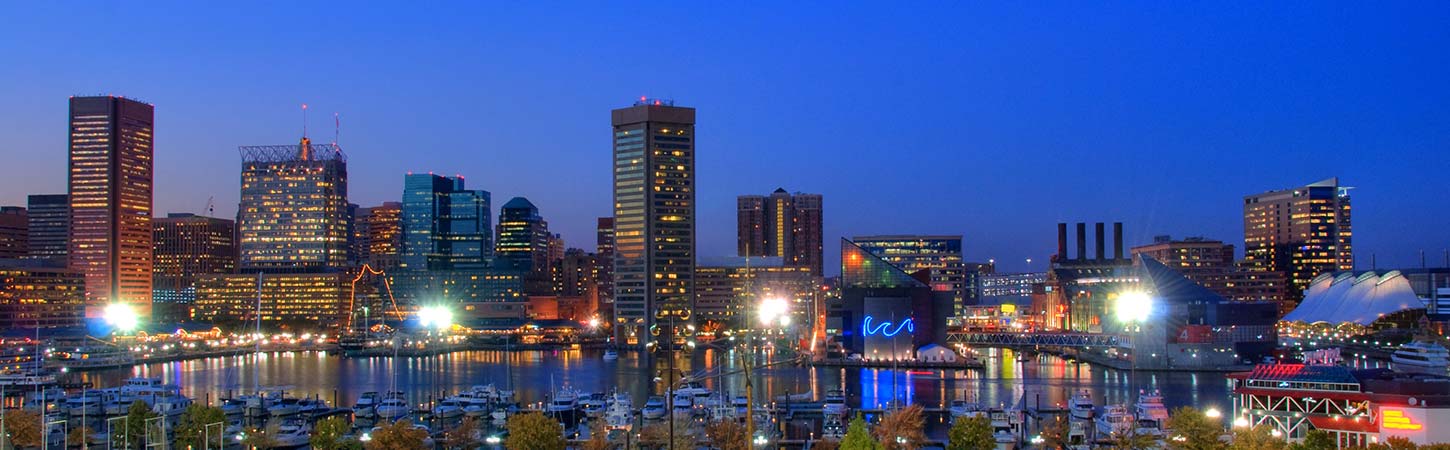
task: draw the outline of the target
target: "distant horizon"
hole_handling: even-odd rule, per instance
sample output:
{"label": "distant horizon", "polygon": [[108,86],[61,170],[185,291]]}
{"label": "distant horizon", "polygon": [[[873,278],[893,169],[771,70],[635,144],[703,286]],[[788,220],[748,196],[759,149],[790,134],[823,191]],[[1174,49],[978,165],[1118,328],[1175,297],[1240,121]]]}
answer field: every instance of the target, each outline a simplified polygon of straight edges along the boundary
{"label": "distant horizon", "polygon": [[[672,30],[665,37],[635,14],[602,5],[416,5],[408,7],[297,5],[274,9],[228,5],[28,5],[5,10],[19,21],[0,32],[10,69],[0,74],[10,132],[0,137],[0,204],[24,206],[28,194],[65,193],[66,97],[97,91],[155,104],[155,215],[202,212],[213,197],[217,217],[236,217],[241,145],[296,144],[304,127],[300,105],[309,104],[308,134],[320,141],[333,140],[332,113],[340,113],[339,144],[349,157],[349,201],[365,207],[401,199],[404,172],[458,174],[496,198],[528,197],[568,246],[593,251],[595,218],[610,215],[609,112],[645,95],[697,108],[698,258],[735,255],[735,196],[768,194],[776,188],[824,195],[825,274],[841,270],[834,238],[878,234],[962,234],[966,261],[996,260],[1002,272],[1044,271],[1054,250],[1056,222],[1124,222],[1126,247],[1148,244],[1158,235],[1219,239],[1243,254],[1242,197],[1337,177],[1353,190],[1355,267],[1406,268],[1441,265],[1450,240],[1450,202],[1444,199],[1443,169],[1450,166],[1450,55],[1449,4],[1338,5],[1331,8],[1150,4],[942,5],[886,9],[844,4],[826,14],[808,5],[737,7],[659,4],[650,8]],[[297,17],[317,17],[316,26],[297,27]]]}

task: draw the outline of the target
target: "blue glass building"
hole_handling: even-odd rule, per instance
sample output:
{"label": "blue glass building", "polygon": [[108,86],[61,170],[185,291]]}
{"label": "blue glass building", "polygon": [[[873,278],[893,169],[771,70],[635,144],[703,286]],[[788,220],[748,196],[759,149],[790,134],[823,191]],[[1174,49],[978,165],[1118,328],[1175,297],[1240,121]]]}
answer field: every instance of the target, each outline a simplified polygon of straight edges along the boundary
{"label": "blue glass building", "polygon": [[491,194],[483,190],[465,190],[463,177],[447,177],[430,174],[407,174],[405,178],[402,217],[404,238],[401,268],[408,270],[448,270],[460,268],[483,268],[492,254]]}

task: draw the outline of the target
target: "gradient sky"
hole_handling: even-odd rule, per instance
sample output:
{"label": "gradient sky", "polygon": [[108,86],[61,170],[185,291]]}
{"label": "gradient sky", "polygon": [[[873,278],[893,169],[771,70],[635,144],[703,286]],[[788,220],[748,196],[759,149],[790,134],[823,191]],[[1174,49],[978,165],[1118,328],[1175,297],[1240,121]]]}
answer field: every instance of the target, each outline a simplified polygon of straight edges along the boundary
{"label": "gradient sky", "polygon": [[1160,234],[1209,236],[1242,246],[1241,197],[1337,176],[1354,189],[1355,251],[1361,268],[1376,254],[1379,266],[1416,265],[1422,248],[1436,265],[1450,242],[1450,2],[1385,3],[1281,2],[1004,2],[1004,6],[967,2],[921,6],[833,2],[510,3],[441,5],[194,2],[29,3],[0,4],[0,124],[0,204],[23,204],[26,193],[65,192],[67,96],[113,93],[156,104],[156,212],[200,212],[213,195],[218,216],[234,215],[239,187],[238,145],[294,144],[301,133],[300,103],[311,104],[313,139],[331,140],[333,112],[342,113],[341,143],[350,157],[350,199],[365,206],[400,198],[404,171],[463,174],[471,187],[490,190],[496,208],[513,196],[528,196],[571,246],[593,248],[594,217],[610,214],[609,111],[646,94],[698,108],[699,254],[709,256],[735,252],[734,196],[779,188],[825,194],[827,267],[837,265],[837,237],[859,234],[962,233],[968,260],[996,259],[1008,271],[1045,269],[1058,221],[1123,221],[1132,244]]}

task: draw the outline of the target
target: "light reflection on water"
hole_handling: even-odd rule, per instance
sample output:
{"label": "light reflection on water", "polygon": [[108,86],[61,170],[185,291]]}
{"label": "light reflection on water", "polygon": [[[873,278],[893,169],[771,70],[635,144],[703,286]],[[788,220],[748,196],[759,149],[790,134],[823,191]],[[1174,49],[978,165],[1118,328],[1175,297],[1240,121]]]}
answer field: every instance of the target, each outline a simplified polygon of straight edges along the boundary
{"label": "light reflection on water", "polygon": [[[405,390],[418,403],[472,386],[491,383],[516,389],[521,402],[543,402],[553,386],[569,386],[587,392],[620,389],[633,395],[637,406],[661,386],[653,380],[665,375],[666,360],[623,351],[617,361],[604,362],[597,350],[522,351],[516,352],[474,351],[419,358],[344,358],[316,352],[276,353],[212,358],[137,366],[132,368],[67,374],[67,381],[85,381],[100,387],[116,386],[129,376],[155,376],[181,386],[183,393],[199,400],[254,390],[254,386],[287,386],[294,395],[314,395],[349,406],[364,391]],[[1011,350],[979,350],[986,370],[951,372],[881,368],[801,367],[785,365],[754,369],[757,403],[785,395],[809,392],[817,400],[828,390],[846,387],[849,405],[874,407],[897,399],[939,408],[955,399],[966,399],[989,407],[1023,401],[1029,406],[1064,405],[1076,390],[1087,389],[1098,404],[1135,402],[1139,390],[1161,390],[1169,407],[1185,406],[1229,408],[1229,384],[1220,373],[1122,371],[1086,364],[1076,364],[1045,354],[1020,363]],[[733,351],[702,349],[675,359],[678,371],[697,374],[703,369],[740,370],[740,357]],[[705,386],[734,395],[744,395],[743,374],[705,379]]]}

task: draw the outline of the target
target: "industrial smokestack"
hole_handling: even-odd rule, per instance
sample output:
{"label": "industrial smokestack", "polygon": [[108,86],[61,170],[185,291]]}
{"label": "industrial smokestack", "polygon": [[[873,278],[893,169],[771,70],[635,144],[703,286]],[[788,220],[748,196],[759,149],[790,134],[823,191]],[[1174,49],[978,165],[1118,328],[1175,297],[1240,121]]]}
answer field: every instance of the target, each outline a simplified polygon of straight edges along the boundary
{"label": "industrial smokestack", "polygon": [[1123,227],[1121,222],[1114,222],[1113,225],[1114,253],[1114,260],[1122,260],[1124,256]]}
{"label": "industrial smokestack", "polygon": [[1086,228],[1086,224],[1081,222],[1076,223],[1077,252],[1076,258],[1081,261],[1085,261],[1087,257]]}
{"label": "industrial smokestack", "polygon": [[1057,253],[1054,258],[1058,261],[1064,261],[1068,258],[1067,251],[1067,223],[1058,223],[1057,226],[1058,239],[1057,246]]}
{"label": "industrial smokestack", "polygon": [[1095,256],[1098,261],[1102,261],[1106,260],[1105,247],[1105,223],[1099,222],[1095,224]]}

